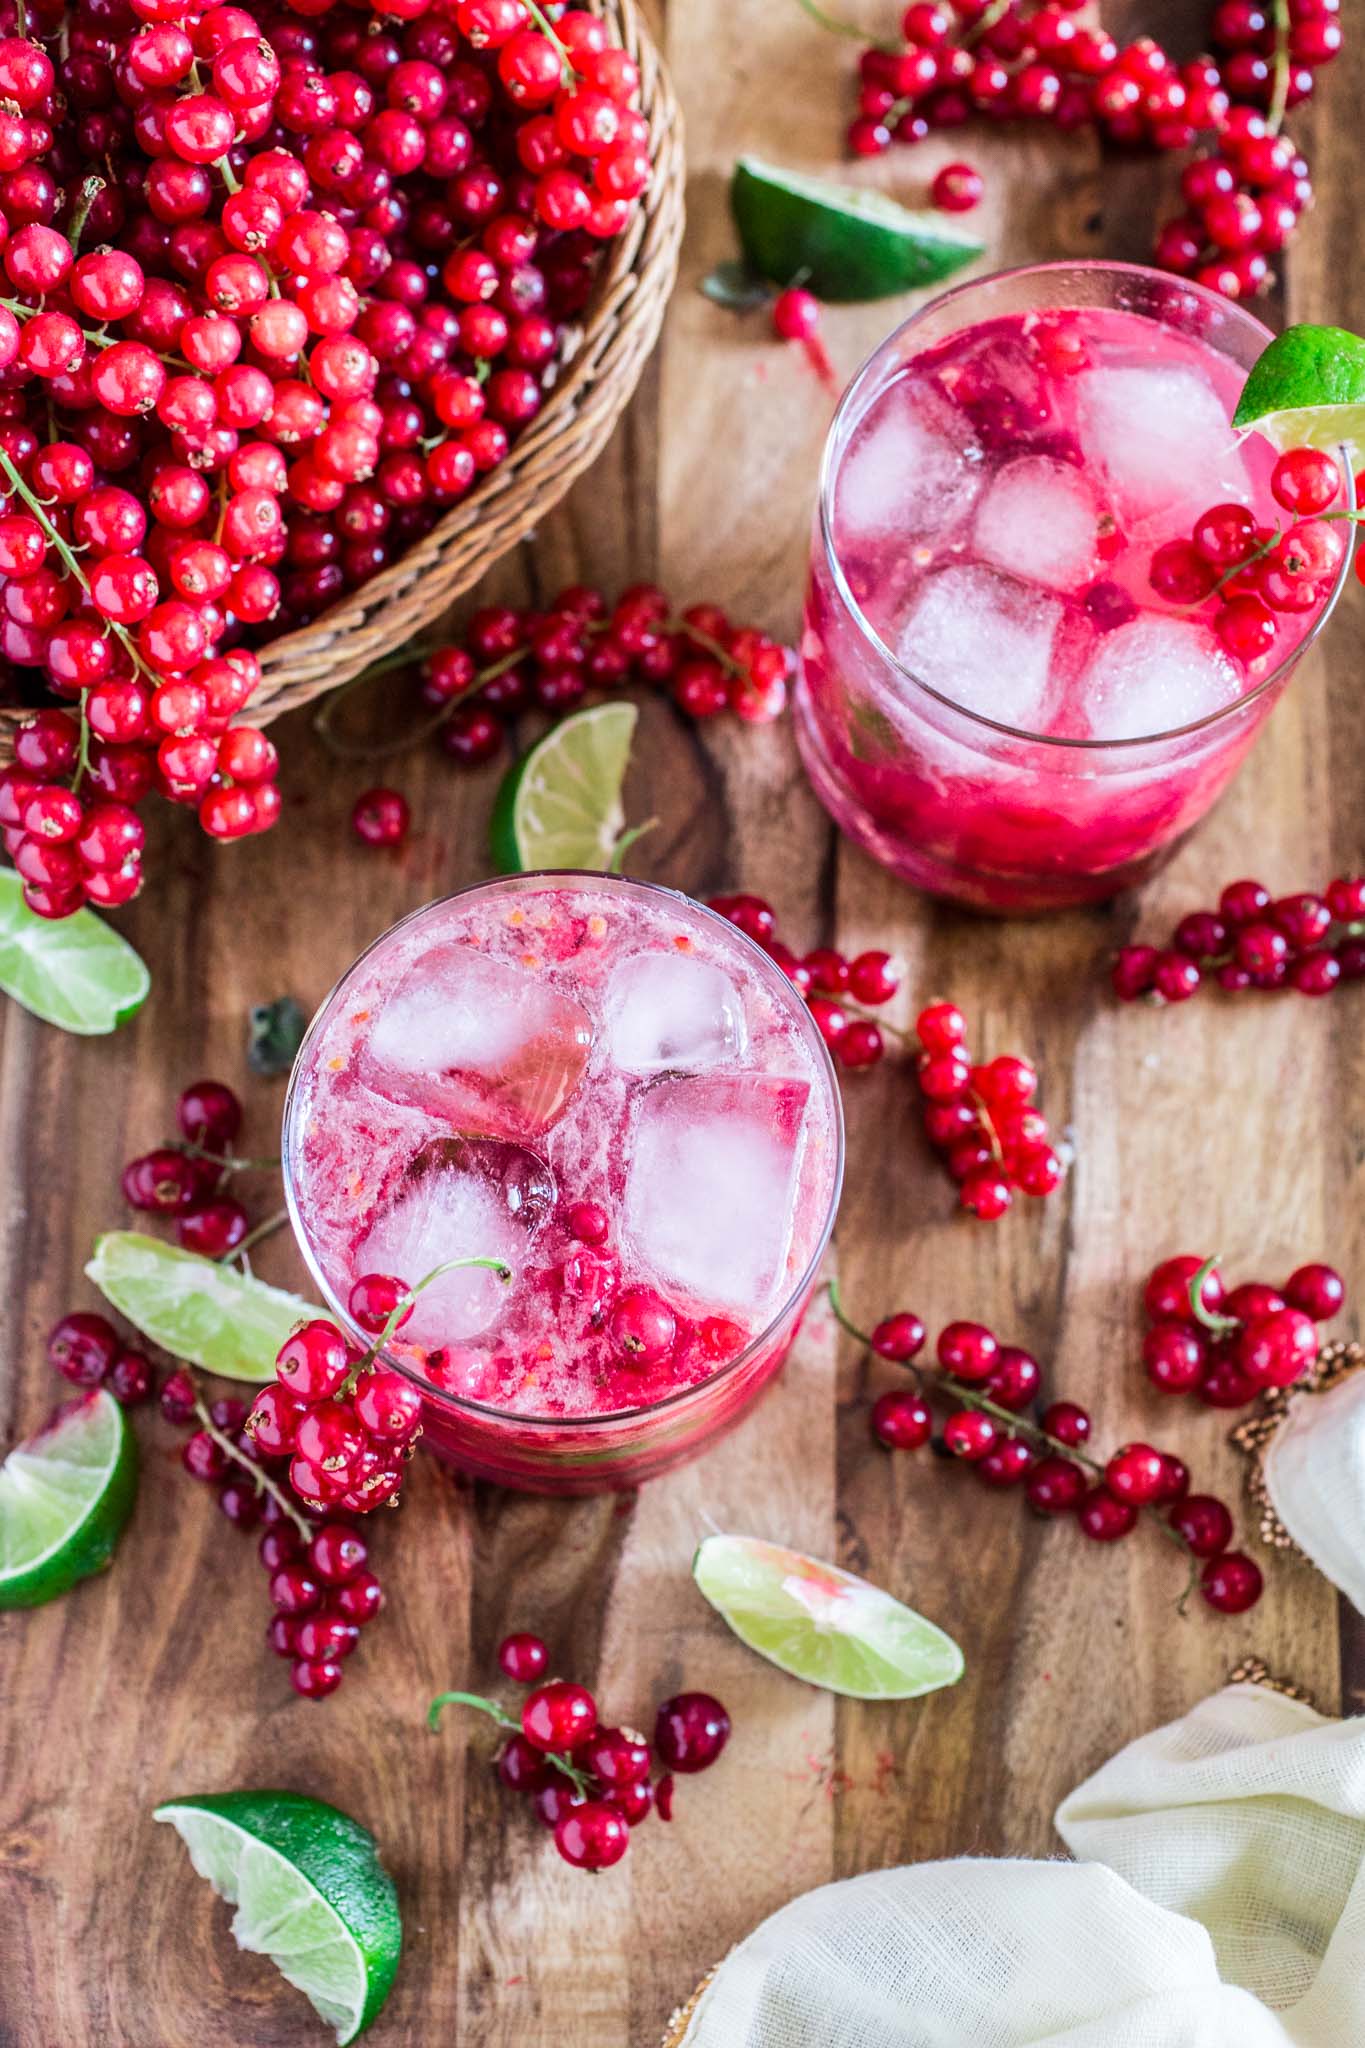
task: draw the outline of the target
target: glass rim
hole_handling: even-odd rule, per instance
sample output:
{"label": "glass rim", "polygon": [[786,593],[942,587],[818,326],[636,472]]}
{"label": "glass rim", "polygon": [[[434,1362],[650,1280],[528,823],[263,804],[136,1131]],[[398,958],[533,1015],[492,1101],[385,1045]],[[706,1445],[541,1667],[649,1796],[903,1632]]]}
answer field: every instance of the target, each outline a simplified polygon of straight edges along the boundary
{"label": "glass rim", "polygon": [[283,1188],[292,1234],[316,1286],[345,1332],[368,1351],[375,1339],[356,1324],[320,1266],[299,1213],[290,1137],[299,1084],[311,1046],[342,992],[369,958],[394,935],[423,916],[478,892],[516,892],[528,885],[572,881],[606,886],[610,891],[676,899],[706,920],[723,927],[761,966],[759,972],[799,1014],[798,1028],[810,1041],[833,1108],[834,1158],[826,1213],[811,1254],[798,1280],[784,1293],[778,1308],[741,1350],[704,1379],[638,1406],[579,1416],[521,1411],[439,1389],[393,1352],[377,1352],[375,1360],[404,1375],[428,1402],[510,1427],[565,1434],[646,1420],[707,1394],[737,1372],[767,1345],[795,1306],[811,1291],[832,1234],[842,1193],[846,1144],[842,1100],[832,1057],[804,1002],[787,975],[749,935],[694,897],[669,885],[584,869],[547,869],[483,878],[416,907],[375,937],[333,983],[311,1017],[291,1069],[281,1119]]}
{"label": "glass rim", "polygon": [[[1065,274],[1100,274],[1154,280],[1179,289],[1261,336],[1265,345],[1274,339],[1273,332],[1243,306],[1189,280],[1140,264],[1094,259],[1052,259],[1045,262],[1019,265],[966,281],[936,296],[910,314],[874,347],[859,366],[841,396],[824,441],[818,487],[818,520],[823,558],[841,604],[876,657],[915,691],[923,693],[969,724],[1013,740],[1064,751],[1110,755],[1196,735],[1245,710],[1285,678],[1310,649],[1335,608],[1351,568],[1356,528],[1349,521],[1347,547],[1332,586],[1309,630],[1258,684],[1232,701],[1190,723],[1139,736],[1116,739],[1078,738],[1033,732],[969,709],[913,673],[891,650],[867,617],[849,586],[834,541],[832,520],[835,472],[833,449],[840,430],[886,351],[927,316],[954,301],[1009,280]],[[1353,495],[1354,477],[1347,449],[1338,450],[1349,501]],[[875,677],[875,687],[885,689],[885,677]]]}

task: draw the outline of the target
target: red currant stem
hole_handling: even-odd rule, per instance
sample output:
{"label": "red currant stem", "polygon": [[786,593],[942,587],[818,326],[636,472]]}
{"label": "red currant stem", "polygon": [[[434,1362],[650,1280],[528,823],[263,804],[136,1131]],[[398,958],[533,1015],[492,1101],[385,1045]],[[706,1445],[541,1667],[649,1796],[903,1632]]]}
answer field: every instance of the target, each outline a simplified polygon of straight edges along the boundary
{"label": "red currant stem", "polygon": [[717,661],[727,674],[737,677],[745,674],[744,669],[714,636],[682,619],[665,621],[664,630],[681,633]]}
{"label": "red currant stem", "polygon": [[1004,1151],[991,1110],[985,1099],[975,1090],[969,1090],[970,1096],[986,1135],[996,1165],[1003,1164]]}
{"label": "red currant stem", "polygon": [[94,200],[106,189],[105,179],[97,174],[92,174],[83,180],[77,202],[66,230],[66,237],[73,252],[78,254],[80,238]]}
{"label": "red currant stem", "polygon": [[313,1526],[297,1510],[284,1490],[256,1463],[242,1452],[234,1440],[216,1426],[196,1386],[194,1406],[201,1428],[227,1456],[251,1478],[258,1495],[269,1495],[288,1518],[305,1544],[310,1541],[314,1532]]}
{"label": "red currant stem", "polygon": [[1208,1277],[1219,1262],[1217,1253],[1203,1263],[1186,1285],[1191,1311],[1196,1321],[1216,1336],[1232,1335],[1241,1327],[1237,1319],[1221,1315],[1207,1307],[1203,1299],[1203,1290]]}
{"label": "red currant stem", "polygon": [[660,824],[660,819],[655,815],[639,825],[625,829],[616,840],[606,870],[608,874],[621,875],[624,871],[623,865],[625,856],[637,841]]}
{"label": "red currant stem", "polygon": [[191,1141],[184,1141],[175,1148],[187,1156],[217,1166],[226,1173],[237,1171],[272,1171],[282,1168],[282,1159],[277,1157],[255,1159],[238,1155],[215,1153]]}
{"label": "red currant stem", "polygon": [[[521,1724],[496,1702],[485,1697],[460,1691],[449,1691],[436,1696],[429,1705],[426,1724],[431,1732],[438,1732],[438,1725],[443,1708],[451,1704],[467,1706],[486,1714],[501,1728],[511,1732],[519,1732]],[[588,1776],[576,1766],[564,1752],[545,1752],[545,1760],[567,1776],[581,1795],[587,1796],[590,1789]]]}
{"label": "red currant stem", "polygon": [[1274,27],[1274,50],[1272,62],[1272,89],[1266,117],[1269,130],[1273,135],[1281,129],[1287,109],[1290,74],[1289,44],[1290,20],[1288,0],[1272,0],[1271,10]]}
{"label": "red currant stem", "polygon": [[[866,31],[857,25],[837,18],[827,13],[812,0],[797,0],[797,5],[820,26],[829,32],[856,39],[865,45],[869,43]],[[896,52],[901,46],[889,40],[874,41],[869,46],[891,53]]]}
{"label": "red currant stem", "polygon": [[284,1227],[289,1221],[288,1208],[282,1208],[249,1231],[238,1244],[220,1258],[217,1263],[228,1264],[239,1259],[244,1259],[251,1249]]}
{"label": "red currant stem", "polygon": [[513,1279],[513,1270],[504,1260],[486,1256],[465,1256],[442,1262],[430,1271],[395,1303],[356,1372],[365,1370],[380,1356],[421,1293],[438,1279],[455,1270],[474,1269],[488,1269],[497,1273],[505,1286]]}
{"label": "red currant stem", "polygon": [[874,1010],[842,998],[834,998],[838,1007],[847,1015],[861,1021],[866,1021],[904,1041],[909,1041],[915,1035],[909,1028],[897,1025]]}
{"label": "red currant stem", "polygon": [[92,735],[86,708],[86,696],[83,691],[79,711],[79,737],[76,761],[71,783],[73,794],[79,794],[85,777],[90,769],[89,748]]}

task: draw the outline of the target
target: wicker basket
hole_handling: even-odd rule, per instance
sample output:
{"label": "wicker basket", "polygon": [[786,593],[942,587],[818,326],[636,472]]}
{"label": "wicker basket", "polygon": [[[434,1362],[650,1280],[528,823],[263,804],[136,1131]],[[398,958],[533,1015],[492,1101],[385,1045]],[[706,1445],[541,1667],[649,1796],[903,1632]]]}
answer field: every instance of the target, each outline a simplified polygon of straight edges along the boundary
{"label": "wicker basket", "polygon": [[[586,0],[641,68],[640,106],[650,123],[654,176],[625,231],[607,245],[587,322],[542,410],[502,463],[400,559],[308,625],[277,638],[261,651],[263,679],[248,708],[250,720],[262,725],[341,684],[435,620],[543,517],[599,454],[634,390],[659,331],[676,274],[684,217],[684,171],[680,112],[666,71],[641,19],[635,0]],[[11,757],[13,728],[28,712],[23,707],[0,708],[0,765]]]}

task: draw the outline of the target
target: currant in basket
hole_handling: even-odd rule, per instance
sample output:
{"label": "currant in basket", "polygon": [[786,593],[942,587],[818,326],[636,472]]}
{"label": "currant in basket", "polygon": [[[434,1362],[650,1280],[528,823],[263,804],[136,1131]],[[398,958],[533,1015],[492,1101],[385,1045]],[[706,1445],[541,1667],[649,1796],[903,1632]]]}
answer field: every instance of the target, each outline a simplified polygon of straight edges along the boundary
{"label": "currant in basket", "polygon": [[1176,924],[1168,945],[1134,944],[1120,950],[1111,969],[1112,987],[1123,1002],[1145,998],[1157,1004],[1186,1001],[1210,981],[1229,993],[1286,989],[1313,997],[1331,994],[1337,987],[1365,978],[1365,878],[1345,875],[1332,879],[1321,893],[1303,892],[1278,898],[1260,881],[1244,877],[1222,890],[1216,909],[1190,911]]}
{"label": "currant in basket", "polygon": [[1314,1262],[1299,1267],[1278,1287],[1253,1281],[1228,1289],[1215,1261],[1184,1253],[1159,1263],[1145,1284],[1143,1300],[1148,1326],[1143,1339],[1143,1362],[1149,1378],[1162,1392],[1197,1395],[1211,1407],[1243,1407],[1265,1390],[1290,1386],[1311,1369],[1320,1351],[1317,1325],[1340,1313],[1345,1301],[1345,1283],[1331,1266]]}
{"label": "currant in basket", "polygon": [[[1035,1357],[1020,1348],[1002,1345],[989,1327],[972,1322],[951,1322],[938,1334],[933,1365],[920,1360],[928,1332],[918,1315],[902,1310],[865,1332],[847,1318],[833,1285],[830,1299],[840,1325],[872,1353],[907,1370],[914,1384],[887,1389],[875,1399],[869,1419],[873,1435],[888,1450],[916,1450],[932,1441],[973,1470],[982,1484],[997,1490],[1020,1489],[1033,1512],[1046,1517],[1074,1515],[1083,1534],[1098,1544],[1119,1541],[1136,1528],[1143,1512],[1159,1514],[1190,1559],[1190,1576],[1180,1606],[1196,1586],[1216,1612],[1238,1613],[1255,1604],[1263,1588],[1260,1570],[1252,1559],[1231,1549],[1233,1518],[1221,1500],[1190,1492],[1190,1473],[1181,1458],[1144,1442],[1127,1443],[1103,1460],[1090,1449],[1092,1426],[1088,1411],[1069,1401],[1041,1404],[1041,1369]],[[934,1436],[933,1400],[950,1406],[940,1438]]]}
{"label": "currant in basket", "polygon": [[0,655],[55,700],[22,726],[16,764],[0,778],[0,826],[34,912],[53,917],[127,902],[142,883],[141,801],[152,790],[194,809],[210,835],[235,839],[270,827],[280,810],[274,745],[241,717],[261,675],[255,648],[391,564],[491,468],[533,418],[590,293],[602,246],[622,231],[651,175],[648,123],[635,107],[639,70],[592,13],[497,0],[373,9],[189,7],[188,0],[151,0],[115,22],[91,0],[32,16],[33,36],[0,36],[1,363],[7,387],[0,447]]}
{"label": "currant in basket", "polygon": [[[482,1694],[443,1692],[430,1705],[427,1724],[434,1730],[446,1705],[465,1705],[489,1716],[506,1735],[493,1766],[503,1788],[529,1798],[541,1823],[552,1830],[558,1854],[573,1867],[596,1872],[620,1861],[629,1846],[630,1832],[656,1808],[663,1820],[671,1819],[675,1773],[691,1774],[706,1770],[721,1756],[732,1727],[724,1706],[710,1694],[686,1691],[661,1702],[656,1714],[653,1742],[629,1727],[602,1724],[593,1692],[578,1682],[544,1676],[550,1667],[550,1651],[541,1637],[522,1630],[502,1640],[496,1659],[505,1676],[529,1688],[516,1714]],[[657,1761],[664,1773],[652,1779]]]}

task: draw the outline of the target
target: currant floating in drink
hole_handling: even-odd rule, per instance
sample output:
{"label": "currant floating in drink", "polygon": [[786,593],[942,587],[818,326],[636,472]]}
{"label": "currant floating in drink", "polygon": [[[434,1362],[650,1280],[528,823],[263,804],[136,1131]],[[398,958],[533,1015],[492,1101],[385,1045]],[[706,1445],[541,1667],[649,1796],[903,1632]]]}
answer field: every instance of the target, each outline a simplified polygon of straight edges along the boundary
{"label": "currant floating in drink", "polygon": [[809,1299],[837,1204],[842,1168],[842,1116],[830,1061],[805,1005],[783,973],[734,926],[678,893],[617,877],[524,875],[477,886],[416,912],[378,940],[337,985],[314,1020],[297,1060],[284,1116],[285,1187],[299,1243],[331,1308],[364,1341],[347,1309],[354,1282],[375,1273],[416,1285],[443,1262],[475,1256],[505,1261],[513,1279],[473,1266],[446,1273],[421,1292],[390,1348],[391,1359],[423,1392],[425,1445],[481,1478],[563,1494],[629,1487],[693,1454],[739,1417],[778,1371]]}
{"label": "currant floating in drink", "polygon": [[1232,592],[1152,586],[1152,555],[1215,506],[1243,505],[1260,530],[1288,524],[1269,488],[1275,453],[1260,436],[1234,437],[1229,422],[1247,372],[1271,336],[1248,312],[1191,284],[1133,266],[1052,264],[1002,274],[949,292],[912,317],[871,357],[842,398],[825,450],[795,709],[801,754],[816,791],[840,827],[906,882],[986,910],[1018,913],[1099,900],[1146,874],[1203,816],[1228,783],[1331,607],[1349,566],[1350,549],[1303,609],[1275,612],[1273,644],[1258,654],[1242,620],[1220,618]]}

